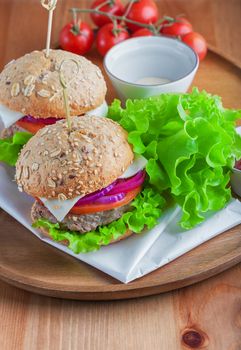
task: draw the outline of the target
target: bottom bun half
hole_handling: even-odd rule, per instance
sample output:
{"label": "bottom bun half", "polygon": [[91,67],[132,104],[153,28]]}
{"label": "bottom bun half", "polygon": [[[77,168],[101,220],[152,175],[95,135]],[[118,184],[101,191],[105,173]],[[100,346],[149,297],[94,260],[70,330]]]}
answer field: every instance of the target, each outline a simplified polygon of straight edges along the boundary
{"label": "bottom bun half", "polygon": [[[127,238],[133,234],[133,232],[131,230],[127,229],[125,233],[121,236],[116,239],[112,239],[109,244],[115,243]],[[49,233],[50,232],[46,229],[41,227],[37,229],[46,237],[54,241]],[[68,240],[66,240],[57,242],[57,243],[64,244],[62,245],[68,246]],[[33,222],[35,221],[33,217],[32,212],[31,213],[31,217]],[[80,233],[80,235],[82,234],[86,234],[84,233]],[[88,233],[87,231],[86,233]]]}

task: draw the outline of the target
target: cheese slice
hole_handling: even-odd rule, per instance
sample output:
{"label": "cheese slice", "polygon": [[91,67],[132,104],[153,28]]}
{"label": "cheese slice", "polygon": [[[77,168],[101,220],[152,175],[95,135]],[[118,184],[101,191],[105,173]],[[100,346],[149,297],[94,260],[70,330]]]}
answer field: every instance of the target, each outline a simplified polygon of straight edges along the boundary
{"label": "cheese slice", "polygon": [[93,110],[87,112],[86,115],[93,116],[102,117],[106,117],[108,112],[108,106],[105,100],[100,106]]}
{"label": "cheese slice", "polygon": [[9,108],[5,106],[0,104],[0,117],[5,128],[7,128],[14,124],[14,123],[20,119],[25,115],[20,112],[17,112],[9,109]]}
{"label": "cheese slice", "polygon": [[82,196],[79,196],[74,198],[65,200],[51,199],[49,199],[42,197],[40,199],[44,205],[55,217],[59,222],[61,222],[69,212],[72,208]]}
{"label": "cheese slice", "polygon": [[[79,199],[83,197],[84,196],[77,196],[77,197],[70,199],[64,200],[53,199],[49,199],[42,197],[40,199],[44,205],[55,217],[59,222],[61,222],[77,202]],[[135,157],[133,162],[128,168],[123,175],[118,178],[127,178],[132,176],[136,174],[136,173],[144,168],[147,162],[147,160],[142,156],[139,155]]]}
{"label": "cheese slice", "polygon": [[142,156],[143,155],[135,155],[134,161],[132,163],[127,169],[119,178],[128,178],[135,175],[136,173],[145,168],[145,167],[147,163],[147,159]]}
{"label": "cheese slice", "polygon": [[[9,127],[26,115],[21,113],[22,112],[17,112],[12,110],[5,106],[0,104],[0,118],[5,128],[7,128]],[[105,100],[102,105],[93,110],[90,111],[85,114],[90,115],[104,117],[107,115],[108,110],[108,106]]]}

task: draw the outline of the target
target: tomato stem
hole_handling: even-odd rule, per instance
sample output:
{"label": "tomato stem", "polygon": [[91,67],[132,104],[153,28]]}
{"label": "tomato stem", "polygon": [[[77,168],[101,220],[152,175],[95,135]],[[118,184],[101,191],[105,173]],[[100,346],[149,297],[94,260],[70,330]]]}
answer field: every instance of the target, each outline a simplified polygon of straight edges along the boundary
{"label": "tomato stem", "polygon": [[122,22],[126,21],[126,17],[127,17],[134,3],[138,1],[136,0],[131,0],[128,5],[126,10],[122,17],[123,17]]}
{"label": "tomato stem", "polygon": [[[113,21],[113,20],[117,20],[121,21],[123,20],[123,16],[119,16],[107,13],[106,12],[94,9],[85,9],[75,8],[71,8],[70,10],[71,12],[75,11],[81,13],[94,13],[99,14],[105,16],[109,18]],[[146,28],[152,31],[153,31],[153,24],[147,24],[141,23],[137,21],[132,20],[125,18],[124,21],[130,23],[134,24],[143,28]]]}
{"label": "tomato stem", "polygon": [[114,6],[112,5],[116,2],[113,0],[108,0],[104,1],[100,4],[93,9],[98,11],[100,8],[101,8],[107,5],[112,6]]}

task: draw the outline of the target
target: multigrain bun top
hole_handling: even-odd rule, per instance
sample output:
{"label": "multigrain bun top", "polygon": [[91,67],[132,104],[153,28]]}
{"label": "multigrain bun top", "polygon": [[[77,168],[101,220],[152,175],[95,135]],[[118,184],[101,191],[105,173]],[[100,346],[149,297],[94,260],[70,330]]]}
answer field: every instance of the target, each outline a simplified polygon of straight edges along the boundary
{"label": "multigrain bun top", "polygon": [[[84,57],[66,51],[58,50],[51,50],[47,59],[44,51],[34,51],[8,63],[0,74],[0,103],[12,110],[36,117],[46,118],[50,117],[65,118],[65,112],[62,88],[60,83],[59,74],[60,65],[63,60],[62,70],[68,87],[68,91],[70,110],[72,116],[80,115],[99,106],[104,102],[106,91],[106,84],[99,68]],[[78,68],[74,61],[78,62]]]}
{"label": "multigrain bun top", "polygon": [[116,180],[120,176],[124,173],[133,160],[133,154],[132,149],[127,140],[127,134],[120,125],[109,119],[90,116],[84,116],[80,118],[73,116],[70,131],[65,120],[59,121],[56,124],[45,127],[36,133],[24,147],[21,152],[16,165],[16,178],[20,191],[24,191],[34,197],[58,198],[63,200],[73,198],[80,195],[85,195],[105,187]]}

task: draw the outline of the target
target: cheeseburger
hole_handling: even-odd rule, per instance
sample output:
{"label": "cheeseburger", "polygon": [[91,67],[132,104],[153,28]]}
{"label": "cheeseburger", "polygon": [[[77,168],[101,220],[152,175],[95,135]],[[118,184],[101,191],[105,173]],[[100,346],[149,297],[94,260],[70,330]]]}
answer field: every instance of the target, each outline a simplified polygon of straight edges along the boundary
{"label": "cheeseburger", "polygon": [[[35,226],[40,228],[43,234],[53,239],[66,244],[76,252],[84,252],[93,249],[94,239],[98,241],[95,247],[111,243],[131,235],[132,231],[118,227],[120,231],[118,235],[110,233],[111,227],[108,228],[108,233],[95,234],[99,227],[103,228],[107,225],[119,219],[126,213],[132,211],[131,203],[141,191],[145,176],[145,171],[139,170],[133,171],[133,151],[127,140],[127,133],[119,124],[109,119],[92,116],[84,116],[81,118],[75,117],[71,119],[71,128],[68,128],[66,121],[62,120],[53,125],[47,126],[37,132],[22,149],[16,165],[16,180],[20,191],[24,191],[36,199],[31,212],[31,216]],[[83,238],[81,248],[76,245],[81,243],[77,238],[80,234]],[[132,173],[127,171],[132,167]]]}
{"label": "cheeseburger", "polygon": [[13,136],[17,132],[27,132],[34,134],[40,129],[47,125],[55,124],[58,120],[66,118],[66,114],[61,83],[60,82],[60,69],[64,64],[64,74],[68,89],[70,116],[80,116],[87,113],[94,115],[105,115],[107,108],[105,101],[106,87],[105,81],[99,68],[84,57],[68,52],[60,50],[51,50],[48,58],[43,51],[34,51],[8,63],[0,74],[0,116],[5,128],[2,134],[2,138],[8,138]]}

